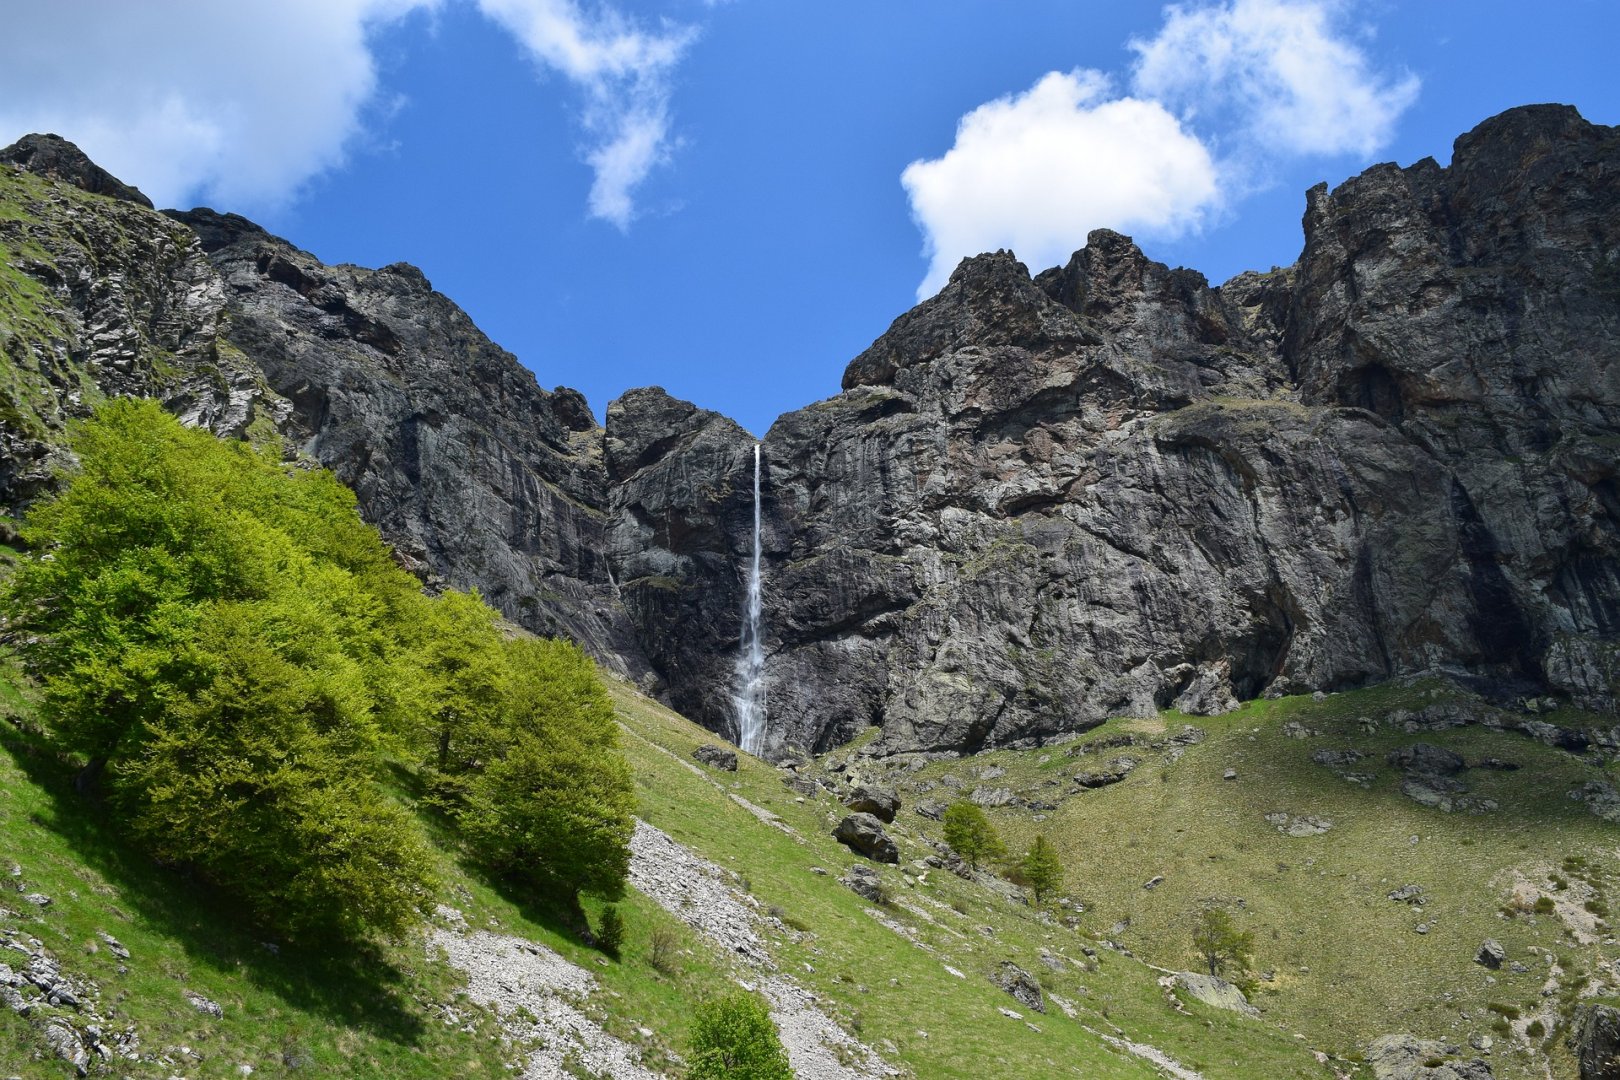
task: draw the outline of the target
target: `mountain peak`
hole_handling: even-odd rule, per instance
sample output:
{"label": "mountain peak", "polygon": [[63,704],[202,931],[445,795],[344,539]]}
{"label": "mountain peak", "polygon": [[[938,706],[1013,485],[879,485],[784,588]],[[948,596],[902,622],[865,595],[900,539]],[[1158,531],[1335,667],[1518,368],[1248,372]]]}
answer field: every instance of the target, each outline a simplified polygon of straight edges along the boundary
{"label": "mountain peak", "polygon": [[28,134],[0,152],[0,162],[14,165],[34,174],[70,183],[88,192],[135,203],[152,210],[154,204],[136,187],[126,184],[93,162],[77,145],[57,134]]}

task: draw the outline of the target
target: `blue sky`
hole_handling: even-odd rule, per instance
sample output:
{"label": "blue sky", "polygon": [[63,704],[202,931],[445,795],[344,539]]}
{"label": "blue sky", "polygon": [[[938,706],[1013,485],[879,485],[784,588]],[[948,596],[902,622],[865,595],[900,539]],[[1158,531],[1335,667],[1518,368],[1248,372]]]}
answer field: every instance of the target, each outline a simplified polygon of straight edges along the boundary
{"label": "blue sky", "polygon": [[1133,233],[1151,257],[1222,279],[1296,258],[1304,190],[1321,179],[1334,184],[1376,161],[1448,160],[1454,137],[1516,103],[1568,101],[1597,123],[1620,123],[1620,84],[1610,54],[1620,35],[1620,5],[1604,0],[1550,0],[1533,6],[1489,0],[1192,0],[1176,5],[1089,0],[621,1],[615,7],[564,0],[285,0],[251,3],[20,0],[0,77],[0,142],[39,129],[57,130],[164,205],[208,205],[244,213],[329,262],[413,262],[545,384],[581,388],[598,414],[624,389],[655,383],[762,432],[778,414],[836,393],[844,365],[967,253],[1011,245],[1034,271],[1061,260],[1096,225]]}

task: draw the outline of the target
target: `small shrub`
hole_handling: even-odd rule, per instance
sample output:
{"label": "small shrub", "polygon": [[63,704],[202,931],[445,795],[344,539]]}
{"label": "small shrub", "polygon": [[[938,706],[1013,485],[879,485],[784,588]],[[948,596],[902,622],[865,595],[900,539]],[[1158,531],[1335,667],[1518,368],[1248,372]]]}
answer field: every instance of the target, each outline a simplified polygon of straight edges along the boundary
{"label": "small shrub", "polygon": [[1541,1039],[1547,1031],[1544,1024],[1540,1019],[1529,1022],[1526,1029],[1526,1034],[1529,1038],[1536,1039]]}
{"label": "small shrub", "polygon": [[695,1011],[688,1055],[687,1080],[793,1080],[793,1073],[764,1001],[755,994],[739,991],[698,1004]]}
{"label": "small shrub", "polygon": [[1520,1018],[1522,1011],[1515,1005],[1493,1002],[1487,1004],[1486,1008],[1509,1020],[1516,1020]]}
{"label": "small shrub", "polygon": [[1511,1032],[1511,1026],[1505,1018],[1500,1017],[1492,1022],[1491,1027],[1492,1031],[1501,1036],[1508,1036]]}
{"label": "small shrub", "polygon": [[1555,910],[1555,904],[1551,897],[1543,895],[1537,898],[1532,909],[1535,913],[1543,915],[1552,914]]}
{"label": "small shrub", "polygon": [[1562,876],[1556,875],[1552,875],[1550,880],[1555,890],[1562,891],[1568,888],[1568,880]]}
{"label": "small shrub", "polygon": [[615,959],[619,958],[624,936],[624,925],[623,920],[616,906],[608,905],[603,909],[596,937],[598,946],[607,955]]}
{"label": "small shrub", "polygon": [[648,961],[655,970],[667,976],[674,976],[678,971],[679,938],[669,927],[659,926],[652,931],[649,941]]}

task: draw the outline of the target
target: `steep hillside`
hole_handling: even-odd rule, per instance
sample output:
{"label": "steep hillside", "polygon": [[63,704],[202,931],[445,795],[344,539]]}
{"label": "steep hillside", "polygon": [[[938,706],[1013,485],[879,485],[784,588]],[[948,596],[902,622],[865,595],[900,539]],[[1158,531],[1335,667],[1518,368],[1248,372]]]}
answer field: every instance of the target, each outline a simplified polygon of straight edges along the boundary
{"label": "steep hillside", "polygon": [[[0,1070],[29,1078],[72,1075],[76,1050],[91,1075],[220,1077],[246,1075],[462,1076],[677,1075],[693,1001],[736,980],[764,992],[801,1076],[1301,1078],[1374,1077],[1374,1037],[1410,1034],[1436,1043],[1424,1060],[1488,1063],[1497,1080],[1576,1075],[1564,1038],[1573,1008],[1620,985],[1606,904],[1620,881],[1612,820],[1620,803],[1612,764],[1560,748],[1595,719],[1566,712],[1527,718],[1493,712],[1457,686],[1425,682],[1343,695],[1264,702],[1195,725],[1177,713],[1114,723],[1061,747],[942,760],[839,754],[786,769],[742,757],[735,772],[701,766],[692,754],[713,737],[621,683],[614,691],[640,799],[624,959],[611,962],[444,854],[445,908],[424,934],[365,956],[320,956],[252,934],[211,894],[104,838],[96,814],[28,735],[27,697],[10,688],[0,758],[0,855],[10,876],[0,911]],[[1042,910],[992,874],[957,876],[936,849],[939,805],[962,796],[983,803],[1015,850],[1040,830],[1057,843],[1068,869],[1063,890]],[[1207,1006],[1167,979],[1193,966],[1190,921],[1209,902],[1225,903],[1256,937],[1257,1017]],[[830,837],[852,787],[883,783],[900,791],[897,865],[869,864]],[[1500,968],[1474,960],[1486,938],[1502,943]],[[1012,964],[1028,976],[1019,998],[1002,989]],[[1446,774],[1448,749],[1467,767]]]}

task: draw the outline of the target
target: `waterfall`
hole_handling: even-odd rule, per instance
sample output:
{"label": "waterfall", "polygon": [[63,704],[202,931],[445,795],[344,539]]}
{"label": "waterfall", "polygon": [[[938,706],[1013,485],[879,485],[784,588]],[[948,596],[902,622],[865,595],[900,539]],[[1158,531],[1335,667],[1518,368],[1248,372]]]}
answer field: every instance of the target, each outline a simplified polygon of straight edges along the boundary
{"label": "waterfall", "polygon": [[749,753],[758,754],[763,746],[766,722],[764,671],[764,650],[761,635],[762,596],[761,581],[760,445],[756,443],[754,449],[753,512],[752,549],[736,672],[737,688],[733,698],[736,716],[739,746]]}

